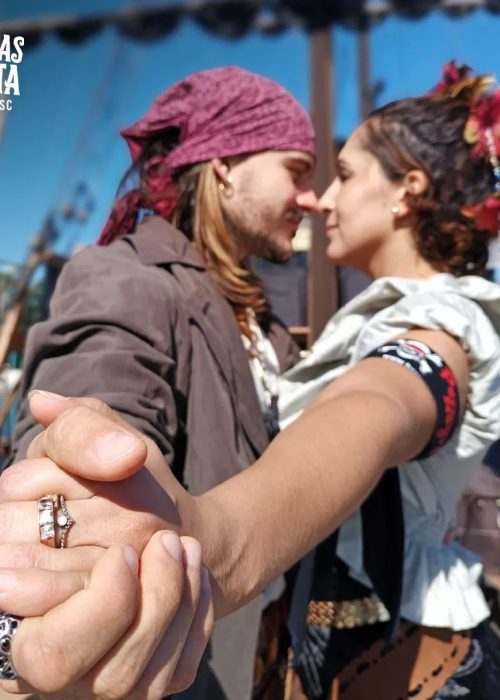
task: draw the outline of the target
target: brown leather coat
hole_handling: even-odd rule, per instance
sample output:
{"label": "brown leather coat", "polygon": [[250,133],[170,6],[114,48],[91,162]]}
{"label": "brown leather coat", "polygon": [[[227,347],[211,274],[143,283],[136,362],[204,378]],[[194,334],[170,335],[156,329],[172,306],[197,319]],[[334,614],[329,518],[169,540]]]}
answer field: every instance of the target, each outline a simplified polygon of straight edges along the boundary
{"label": "brown leather coat", "polygon": [[[216,289],[193,246],[184,235],[158,217],[151,217],[139,226],[136,233],[105,248],[90,247],[77,254],[64,267],[51,302],[51,319],[35,326],[28,336],[22,393],[38,388],[75,396],[93,396],[102,399],[134,425],[156,441],[174,472],[193,493],[202,493],[252,463],[266,447],[268,439],[238,327],[232,309]],[[257,630],[254,604],[251,624],[244,611],[229,618],[227,634],[217,630],[225,648],[232,651],[225,671],[218,663],[221,694],[200,689],[198,697],[246,699],[251,671],[250,654]],[[298,359],[297,349],[284,328],[274,321],[269,332],[284,371]],[[15,433],[13,459],[21,459],[38,428],[23,404]]]}

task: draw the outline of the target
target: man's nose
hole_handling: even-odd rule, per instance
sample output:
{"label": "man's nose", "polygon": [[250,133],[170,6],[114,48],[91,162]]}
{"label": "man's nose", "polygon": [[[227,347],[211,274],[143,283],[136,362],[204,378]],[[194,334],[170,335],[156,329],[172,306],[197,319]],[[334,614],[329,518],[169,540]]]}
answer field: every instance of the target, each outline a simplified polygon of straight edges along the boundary
{"label": "man's nose", "polygon": [[303,210],[309,212],[317,210],[318,200],[316,195],[311,185],[309,185],[301,189],[298,193],[296,199],[297,206]]}

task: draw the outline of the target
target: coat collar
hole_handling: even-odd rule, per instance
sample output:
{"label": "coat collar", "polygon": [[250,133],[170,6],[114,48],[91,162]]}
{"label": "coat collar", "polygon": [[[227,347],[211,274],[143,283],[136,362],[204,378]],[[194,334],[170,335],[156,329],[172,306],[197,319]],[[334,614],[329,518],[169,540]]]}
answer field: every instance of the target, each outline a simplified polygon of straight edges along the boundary
{"label": "coat collar", "polygon": [[137,228],[135,233],[124,237],[136,251],[141,261],[146,265],[154,265],[179,264],[204,270],[204,264],[190,240],[180,231],[159,216],[149,216]]}

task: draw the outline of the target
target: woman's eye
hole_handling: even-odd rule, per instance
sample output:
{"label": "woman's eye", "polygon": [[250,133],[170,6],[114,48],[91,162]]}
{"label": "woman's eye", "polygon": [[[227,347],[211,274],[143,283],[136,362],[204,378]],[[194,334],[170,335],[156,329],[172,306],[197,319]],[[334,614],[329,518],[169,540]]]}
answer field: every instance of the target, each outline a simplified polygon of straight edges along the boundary
{"label": "woman's eye", "polygon": [[338,174],[339,180],[342,182],[346,181],[348,179],[349,175],[348,173],[344,171],[340,171]]}

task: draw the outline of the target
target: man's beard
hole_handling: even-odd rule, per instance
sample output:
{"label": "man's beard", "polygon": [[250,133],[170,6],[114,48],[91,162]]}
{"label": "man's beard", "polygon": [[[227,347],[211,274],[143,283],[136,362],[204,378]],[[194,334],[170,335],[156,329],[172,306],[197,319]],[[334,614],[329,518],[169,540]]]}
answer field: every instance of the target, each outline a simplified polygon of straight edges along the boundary
{"label": "man's beard", "polygon": [[256,256],[270,262],[281,264],[288,262],[292,256],[293,252],[290,245],[285,247],[284,240],[273,237],[274,235],[261,231],[252,231],[240,229],[234,236],[240,253],[240,257]]}
{"label": "man's beard", "polygon": [[253,220],[250,225],[243,217],[233,216],[226,216],[226,224],[230,234],[237,247],[238,255],[241,261],[249,256],[255,256],[274,263],[283,264],[289,261],[293,254],[291,243],[287,245],[285,239],[270,231],[269,218],[262,212],[258,221]]}

